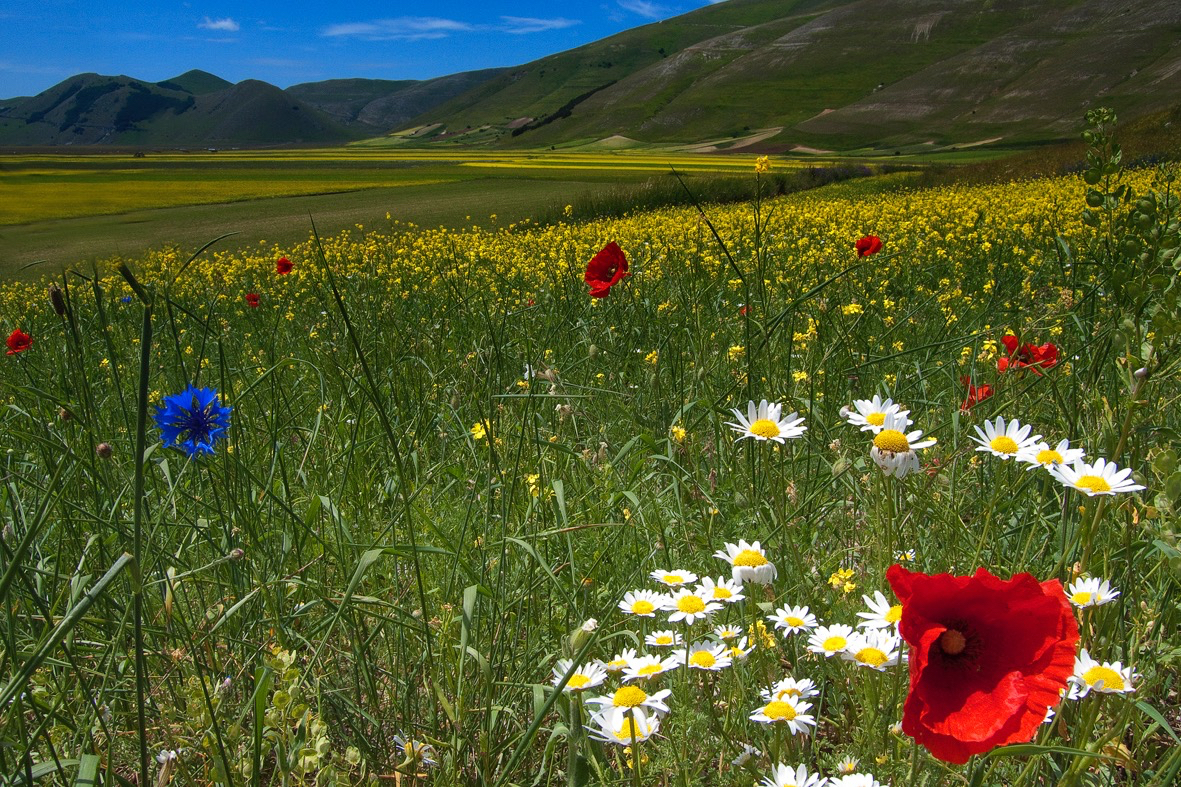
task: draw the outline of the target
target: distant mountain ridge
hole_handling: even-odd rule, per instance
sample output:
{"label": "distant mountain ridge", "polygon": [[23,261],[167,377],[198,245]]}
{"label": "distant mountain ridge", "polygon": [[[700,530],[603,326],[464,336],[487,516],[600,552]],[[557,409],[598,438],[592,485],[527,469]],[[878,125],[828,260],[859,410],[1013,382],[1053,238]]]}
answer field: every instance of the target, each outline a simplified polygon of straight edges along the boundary
{"label": "distant mountain ridge", "polygon": [[727,0],[515,67],[460,73],[429,80],[339,79],[295,85],[285,90],[252,79],[233,85],[208,72],[194,71],[157,83],[92,74],[74,76],[37,96],[0,100],[0,145],[112,144],[158,146],[336,145],[367,138],[367,144],[526,147],[592,144],[613,148],[659,143],[700,144],[701,149],[777,150],[1035,142],[1074,135],[1087,107],[1110,104],[1127,120],[1181,106],[1181,3],[1150,0]]}
{"label": "distant mountain ridge", "polygon": [[90,73],[73,76],[36,96],[0,101],[0,145],[49,146],[61,145],[184,146],[208,147],[298,145],[337,145],[380,134],[498,74],[498,69],[457,74],[426,81],[342,80],[296,85],[286,90],[255,79],[234,83],[197,69],[155,84],[126,76],[108,76]]}

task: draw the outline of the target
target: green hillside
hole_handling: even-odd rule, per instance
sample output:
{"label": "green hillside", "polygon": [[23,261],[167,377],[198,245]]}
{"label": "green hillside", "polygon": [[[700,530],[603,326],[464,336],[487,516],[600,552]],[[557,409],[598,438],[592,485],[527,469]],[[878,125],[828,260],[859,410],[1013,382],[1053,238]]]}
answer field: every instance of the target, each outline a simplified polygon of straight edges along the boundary
{"label": "green hillside", "polygon": [[233,83],[205,71],[195,69],[173,78],[157,83],[159,87],[186,92],[195,95],[201,95],[220,91],[232,87]]}
{"label": "green hillside", "polygon": [[1102,100],[1129,118],[1173,105],[1181,99],[1181,5],[1137,0],[731,0],[523,65],[407,123],[406,128],[431,128],[416,138],[445,142],[540,147],[624,136],[644,142],[694,142],[740,138],[765,128],[760,146],[784,150],[799,145],[848,149],[861,146],[971,143],[997,139],[1016,142],[1054,138],[1073,132],[1084,109]]}

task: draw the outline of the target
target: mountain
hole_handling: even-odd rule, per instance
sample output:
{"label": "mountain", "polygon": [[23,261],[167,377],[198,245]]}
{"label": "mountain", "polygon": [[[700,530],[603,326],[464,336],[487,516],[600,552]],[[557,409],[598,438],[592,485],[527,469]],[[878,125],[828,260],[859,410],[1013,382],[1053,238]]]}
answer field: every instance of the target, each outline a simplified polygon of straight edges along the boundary
{"label": "mountain", "polygon": [[293,85],[285,90],[288,94],[324,112],[342,124],[368,130],[374,135],[382,134],[502,73],[505,69],[489,69],[480,71],[464,72],[423,81],[407,80],[399,81],[364,79],[338,79]]}
{"label": "mountain", "polygon": [[342,80],[296,85],[286,91],[262,81],[246,80],[235,84],[198,69],[154,84],[126,76],[107,76],[90,73],[73,76],[36,96],[0,100],[0,145],[102,145],[184,147],[239,147],[287,145],[338,145],[383,133],[500,73],[496,69],[457,74],[424,81]]}
{"label": "mountain", "polygon": [[162,84],[149,83],[126,76],[76,75],[32,98],[0,104],[0,145],[89,145],[104,144],[158,146],[316,145],[339,144],[366,135],[347,128],[318,110],[291,97],[276,87],[253,79],[223,88],[216,77],[202,72],[191,72]]}
{"label": "mountain", "polygon": [[406,129],[419,129],[415,139],[536,147],[625,137],[646,142],[754,139],[765,149],[810,145],[848,149],[865,145],[1038,140],[1073,134],[1088,106],[1111,105],[1128,118],[1176,105],[1181,99],[1181,3],[1160,4],[1154,0],[728,0],[517,67],[407,122]]}

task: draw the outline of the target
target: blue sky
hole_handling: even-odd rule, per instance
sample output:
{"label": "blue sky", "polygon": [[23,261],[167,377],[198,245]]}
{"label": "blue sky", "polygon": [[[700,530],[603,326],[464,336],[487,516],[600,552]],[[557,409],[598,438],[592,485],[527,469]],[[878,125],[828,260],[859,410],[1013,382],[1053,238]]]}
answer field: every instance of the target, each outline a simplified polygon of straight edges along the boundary
{"label": "blue sky", "polygon": [[566,0],[560,3],[538,0],[425,2],[421,0],[330,2],[235,2],[103,0],[64,2],[57,0],[0,0],[0,25],[5,43],[0,49],[0,97],[35,94],[76,73],[123,74],[157,82],[193,69],[205,69],[233,82],[255,77],[283,87],[300,82],[346,77],[421,79],[472,69],[516,65],[630,28],[673,16],[710,4],[711,0]]}

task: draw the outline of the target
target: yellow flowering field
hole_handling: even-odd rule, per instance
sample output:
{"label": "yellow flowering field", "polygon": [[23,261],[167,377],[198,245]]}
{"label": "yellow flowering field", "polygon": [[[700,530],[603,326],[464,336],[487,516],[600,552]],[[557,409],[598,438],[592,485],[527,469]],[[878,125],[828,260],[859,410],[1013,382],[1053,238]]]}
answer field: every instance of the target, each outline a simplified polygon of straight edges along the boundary
{"label": "yellow flowering field", "polygon": [[1179,653],[1178,449],[1175,259],[1178,206],[1167,170],[1120,170],[1101,126],[1086,173],[1047,180],[918,190],[907,175],[884,175],[772,199],[765,193],[772,160],[744,161],[752,200],[731,206],[634,212],[621,218],[444,230],[391,221],[285,247],[263,242],[242,251],[163,249],[0,289],[0,324],[9,341],[0,388],[3,542],[0,590],[7,607],[0,775],[17,784],[30,772],[67,784],[700,784],[787,787],[964,784],[1173,784],[1181,772],[1176,703]]}

